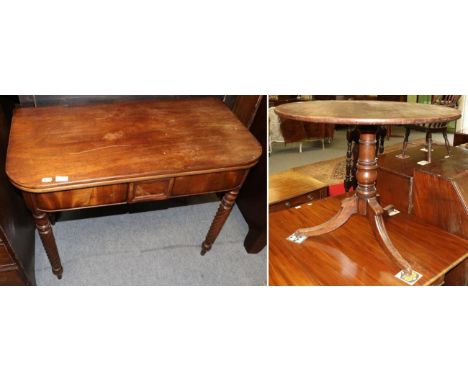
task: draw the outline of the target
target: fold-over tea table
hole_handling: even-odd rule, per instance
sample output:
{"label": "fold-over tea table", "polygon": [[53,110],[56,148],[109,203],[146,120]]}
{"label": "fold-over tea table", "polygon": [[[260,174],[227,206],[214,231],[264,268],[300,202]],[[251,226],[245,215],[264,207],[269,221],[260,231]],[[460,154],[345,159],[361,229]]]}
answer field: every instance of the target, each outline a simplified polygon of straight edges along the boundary
{"label": "fold-over tea table", "polygon": [[22,191],[26,203],[33,214],[37,228],[55,275],[61,279],[63,270],[55,241],[49,216],[51,212],[164,199],[205,193],[224,192],[223,198],[202,246],[202,254],[209,250],[218,235],[232,208],[239,190],[251,167],[255,165],[261,153],[261,146],[229,109],[217,98],[194,98],[182,100],[164,100],[70,107],[60,106],[17,109],[14,114],[7,157],[6,170],[11,182]]}

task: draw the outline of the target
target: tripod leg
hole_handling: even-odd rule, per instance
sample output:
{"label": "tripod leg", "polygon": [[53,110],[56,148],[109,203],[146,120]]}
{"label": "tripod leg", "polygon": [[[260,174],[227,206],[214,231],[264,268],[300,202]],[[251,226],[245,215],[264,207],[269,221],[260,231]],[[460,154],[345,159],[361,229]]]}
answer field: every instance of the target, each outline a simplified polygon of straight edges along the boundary
{"label": "tripod leg", "polygon": [[297,236],[303,236],[307,237],[318,236],[335,230],[344,224],[353,214],[357,213],[357,199],[354,195],[353,197],[347,198],[342,201],[341,207],[339,211],[336,215],[326,222],[320,225],[308,228],[302,228],[297,230],[294,234]]}

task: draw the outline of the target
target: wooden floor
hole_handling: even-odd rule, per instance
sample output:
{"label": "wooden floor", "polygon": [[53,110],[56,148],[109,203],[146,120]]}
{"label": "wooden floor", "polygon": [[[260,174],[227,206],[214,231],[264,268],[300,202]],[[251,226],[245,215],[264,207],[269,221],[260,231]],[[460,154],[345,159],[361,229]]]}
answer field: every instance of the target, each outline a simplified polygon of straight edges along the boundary
{"label": "wooden floor", "polygon": [[[270,213],[269,285],[407,285],[394,276],[401,270],[383,251],[376,240],[366,217],[355,215],[343,226],[333,232],[317,237],[310,238],[301,244],[296,244],[285,239],[297,229],[320,224],[333,216],[339,209],[342,197],[330,197],[301,207]],[[414,217],[401,213],[387,219],[387,229],[394,244],[417,272],[424,276],[414,285],[428,285],[439,284],[444,275],[468,258],[468,240],[452,235],[435,227],[419,222]]]}

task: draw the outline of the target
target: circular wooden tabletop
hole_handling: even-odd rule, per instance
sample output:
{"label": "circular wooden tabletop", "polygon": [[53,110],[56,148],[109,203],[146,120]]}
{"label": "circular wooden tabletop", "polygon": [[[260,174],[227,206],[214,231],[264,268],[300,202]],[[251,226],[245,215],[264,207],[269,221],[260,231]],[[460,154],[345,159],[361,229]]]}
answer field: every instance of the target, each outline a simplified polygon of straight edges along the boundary
{"label": "circular wooden tabletop", "polygon": [[282,118],[308,122],[353,125],[393,125],[422,124],[451,121],[460,118],[461,114],[459,110],[443,106],[424,104],[400,102],[376,101],[308,101],[304,102],[296,102],[280,105],[275,108],[276,113]]}

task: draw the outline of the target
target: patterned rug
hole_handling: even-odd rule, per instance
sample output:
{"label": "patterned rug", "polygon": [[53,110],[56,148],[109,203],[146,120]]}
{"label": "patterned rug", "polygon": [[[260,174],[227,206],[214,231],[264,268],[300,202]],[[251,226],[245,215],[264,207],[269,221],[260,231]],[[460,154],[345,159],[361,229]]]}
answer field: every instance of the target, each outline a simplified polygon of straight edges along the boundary
{"label": "patterned rug", "polygon": [[[301,172],[310,176],[326,184],[331,185],[344,182],[346,166],[346,158],[344,157],[318,162],[311,164],[294,168],[293,170]],[[401,151],[402,147],[402,143],[391,145],[392,146],[385,147],[384,153],[389,153]],[[408,147],[423,145],[425,144],[425,138],[408,142]]]}

